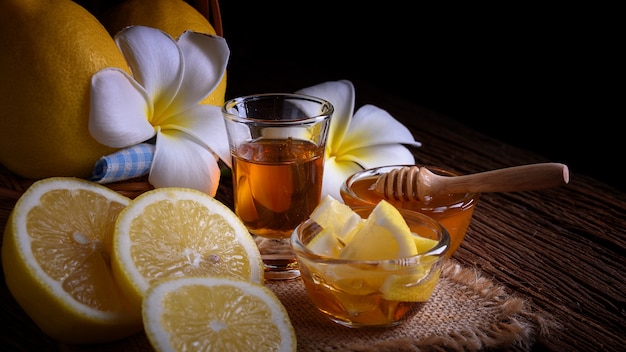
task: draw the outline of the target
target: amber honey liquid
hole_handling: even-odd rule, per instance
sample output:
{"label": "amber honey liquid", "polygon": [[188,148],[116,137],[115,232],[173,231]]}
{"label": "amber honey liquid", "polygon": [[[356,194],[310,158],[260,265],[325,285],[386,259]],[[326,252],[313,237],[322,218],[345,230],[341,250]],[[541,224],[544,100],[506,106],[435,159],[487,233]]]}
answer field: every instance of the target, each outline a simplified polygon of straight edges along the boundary
{"label": "amber honey liquid", "polygon": [[322,181],[324,148],[305,140],[287,139],[275,140],[267,139],[241,145],[234,153],[233,158],[234,205],[235,211],[252,234],[267,238],[289,238],[294,228],[307,218],[320,202]]}
{"label": "amber honey liquid", "polygon": [[[365,268],[354,267],[348,270],[331,265],[318,263],[313,260],[300,258],[300,269],[303,282],[313,303],[334,321],[340,324],[353,327],[372,326],[383,327],[396,325],[409,318],[419,311],[430,297],[439,274],[438,268],[435,278],[422,286],[414,288],[421,291],[424,296],[423,299],[413,300],[397,298],[387,298],[383,292],[385,281],[392,275],[409,275],[410,269],[390,273],[373,266]],[[342,274],[349,273],[344,277]]]}
{"label": "amber honey liquid", "polygon": [[[471,197],[465,194],[456,194],[439,196],[423,201],[409,201],[387,200],[392,204],[398,208],[413,210],[427,215],[436,220],[444,226],[449,233],[450,237],[450,248],[447,253],[448,258],[457,250],[461,243],[469,226],[475,206],[478,195]],[[377,180],[379,176],[373,176],[355,180],[350,187],[355,195],[348,194],[342,190],[341,195],[345,203],[350,206],[359,206],[377,204],[383,197],[377,192],[372,187]]]}
{"label": "amber honey liquid", "polygon": [[377,326],[382,327],[395,325],[413,316],[424,306],[425,302],[405,302],[388,300],[384,299],[382,293],[378,292],[374,292],[366,295],[359,295],[346,292],[332,285],[320,285],[312,282],[310,276],[306,275],[302,275],[303,282],[310,294],[311,299],[319,309],[328,315],[335,321],[343,325],[356,327],[365,326]]}

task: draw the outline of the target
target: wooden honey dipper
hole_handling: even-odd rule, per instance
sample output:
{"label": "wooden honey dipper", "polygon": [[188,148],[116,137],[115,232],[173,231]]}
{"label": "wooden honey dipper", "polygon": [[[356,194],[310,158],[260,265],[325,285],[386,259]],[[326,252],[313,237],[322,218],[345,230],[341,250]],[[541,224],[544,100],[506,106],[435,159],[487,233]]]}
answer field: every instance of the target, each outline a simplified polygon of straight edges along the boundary
{"label": "wooden honey dipper", "polygon": [[539,163],[498,169],[479,173],[456,176],[445,176],[434,174],[425,167],[409,166],[396,169],[380,176],[373,186],[374,190],[387,199],[411,201],[423,200],[443,194],[466,193],[511,192],[537,190],[560,186],[569,183],[569,170],[566,165],[559,163]]}

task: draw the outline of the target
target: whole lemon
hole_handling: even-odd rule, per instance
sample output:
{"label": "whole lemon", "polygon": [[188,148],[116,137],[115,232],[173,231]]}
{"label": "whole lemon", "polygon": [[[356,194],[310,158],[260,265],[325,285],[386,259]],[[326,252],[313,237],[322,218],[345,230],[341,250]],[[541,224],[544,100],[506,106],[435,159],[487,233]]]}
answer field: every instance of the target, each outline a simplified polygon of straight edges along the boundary
{"label": "whole lemon", "polygon": [[85,177],[90,176],[95,163],[100,157],[115,150],[99,143],[90,136],[88,129],[90,105],[90,81],[93,74],[105,67],[119,67],[128,71],[125,59],[104,27],[87,10],[70,0],[1,0],[0,8],[0,163],[21,177],[38,179],[53,176],[66,176]]}
{"label": "whole lemon", "polygon": [[[207,18],[186,2],[182,0],[124,0],[107,11],[102,15],[101,22],[107,29],[112,36],[124,28],[131,25],[140,25],[159,29],[167,33],[176,39],[185,31],[189,30],[201,33],[216,35],[216,31]],[[226,85],[226,73],[220,83],[212,93],[200,103],[220,106],[224,104]]]}

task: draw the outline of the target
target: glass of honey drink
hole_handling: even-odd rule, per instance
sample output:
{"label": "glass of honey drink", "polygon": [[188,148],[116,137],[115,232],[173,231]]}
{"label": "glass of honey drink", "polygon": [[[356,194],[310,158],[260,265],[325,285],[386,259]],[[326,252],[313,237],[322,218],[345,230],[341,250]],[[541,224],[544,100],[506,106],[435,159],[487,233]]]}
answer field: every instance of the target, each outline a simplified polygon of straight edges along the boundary
{"label": "glass of honey drink", "polygon": [[[423,200],[407,200],[385,199],[397,208],[413,210],[425,214],[441,223],[449,233],[451,242],[447,257],[452,256],[462,243],[470,224],[474,210],[479,198],[480,193],[464,193],[460,194],[447,194],[434,197],[427,197]],[[384,196],[375,190],[375,184],[379,177],[395,169],[415,165],[389,165],[360,171],[347,178],[340,188],[340,194],[345,204],[351,207],[374,205],[378,203]],[[444,168],[432,166],[424,166],[433,173],[445,176],[457,176],[460,174]]]}
{"label": "glass of honey drink", "polygon": [[265,278],[271,280],[293,279],[300,276],[299,268],[289,241],[290,236],[296,226],[305,220],[320,202],[321,196],[325,148],[331,117],[335,109],[328,101],[308,95],[284,93],[269,93],[238,97],[225,102],[222,110],[226,125],[231,155],[234,197],[234,211],[241,219],[255,239],[265,265]]}
{"label": "glass of honey drink", "polygon": [[[330,250],[319,250],[326,245],[320,242],[335,242],[325,238],[326,229],[312,219],[308,219],[295,229],[292,238],[292,244],[300,264],[301,276],[310,299],[317,309],[333,322],[351,328],[378,327],[389,327],[399,325],[419,313],[432,295],[439,279],[449,244],[449,234],[443,226],[433,219],[423,214],[410,210],[398,209],[409,228],[417,247],[426,243],[426,247],[414,254],[391,259],[365,260],[346,259],[342,254],[337,255],[335,247]],[[354,212],[364,219],[368,217],[374,206],[352,208]],[[338,245],[348,251],[349,242],[344,246],[343,240],[338,240]],[[337,238],[350,239],[350,235],[339,234]]]}

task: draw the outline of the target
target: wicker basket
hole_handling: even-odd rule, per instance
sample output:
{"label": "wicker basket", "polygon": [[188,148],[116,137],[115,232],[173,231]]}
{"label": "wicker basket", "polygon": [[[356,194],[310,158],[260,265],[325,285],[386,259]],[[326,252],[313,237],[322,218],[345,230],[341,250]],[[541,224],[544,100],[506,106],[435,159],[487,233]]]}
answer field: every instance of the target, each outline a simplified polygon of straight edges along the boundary
{"label": "wicker basket", "polygon": [[[218,0],[183,0],[193,6],[199,12],[210,21],[219,36],[223,36],[222,20]],[[97,17],[110,8],[123,1],[124,0],[73,0],[82,6]],[[152,0],[145,0],[150,1]]]}
{"label": "wicker basket", "polygon": [[[15,204],[27,188],[37,180],[21,178],[10,171],[0,164],[0,224],[4,224]],[[210,21],[219,36],[223,36],[223,32],[221,16],[218,0],[185,0]],[[134,198],[144,192],[154,188],[148,181],[147,175],[133,179],[104,185],[129,198]],[[102,0],[74,0],[91,12],[97,14],[109,8],[120,1]],[[215,198],[220,200],[228,205],[232,205],[232,193],[224,189],[219,189]],[[223,181],[227,183],[231,181],[225,176]]]}
{"label": "wicker basket", "polygon": [[221,15],[220,9],[219,5],[218,0],[206,0],[202,1],[200,0],[192,1],[188,1],[201,13],[210,21],[214,28],[218,36],[223,36],[223,31]]}

